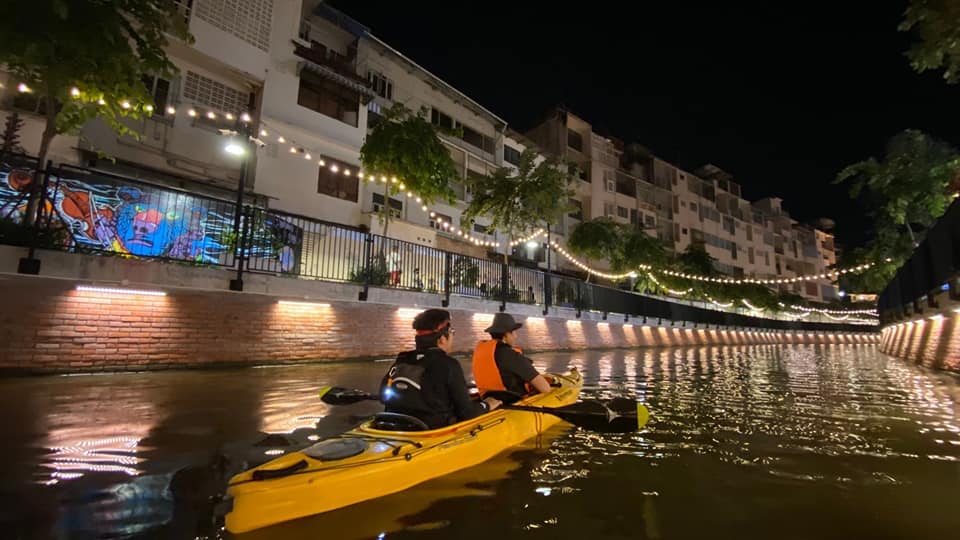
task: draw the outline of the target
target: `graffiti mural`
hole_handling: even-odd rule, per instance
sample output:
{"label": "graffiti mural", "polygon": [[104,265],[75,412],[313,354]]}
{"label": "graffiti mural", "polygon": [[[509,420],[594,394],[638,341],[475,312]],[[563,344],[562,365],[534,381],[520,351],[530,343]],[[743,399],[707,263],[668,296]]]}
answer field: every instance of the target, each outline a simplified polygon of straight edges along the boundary
{"label": "graffiti mural", "polygon": [[[91,175],[82,179],[50,176],[43,214],[50,226],[62,226],[68,233],[71,247],[139,256],[167,258],[204,263],[223,264],[230,249],[228,242],[233,220],[233,205],[227,202],[201,198],[185,193],[144,185],[125,183],[110,178]],[[27,197],[33,180],[32,172],[20,169],[0,170],[0,218],[21,222],[25,213]]]}
{"label": "graffiti mural", "polygon": [[[206,198],[157,186],[130,182],[93,173],[73,177],[50,175],[41,223],[66,230],[66,246],[49,246],[84,251],[96,251],[147,257],[158,257],[199,263],[232,265],[235,234],[233,228],[235,205],[230,202]],[[244,248],[249,268],[261,271],[297,274],[299,270],[304,238],[304,229],[289,218],[261,209],[254,209],[249,215],[248,233],[250,237]],[[19,223],[23,222],[34,170],[5,164],[0,167],[0,219]]]}

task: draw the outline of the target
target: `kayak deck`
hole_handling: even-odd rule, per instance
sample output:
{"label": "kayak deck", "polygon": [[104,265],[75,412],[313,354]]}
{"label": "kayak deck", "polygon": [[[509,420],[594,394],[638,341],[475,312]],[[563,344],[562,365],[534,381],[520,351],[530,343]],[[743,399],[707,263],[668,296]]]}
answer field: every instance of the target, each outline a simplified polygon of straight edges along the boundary
{"label": "kayak deck", "polygon": [[[318,514],[404,490],[415,485],[483,462],[505,450],[537,435],[561,421],[550,414],[499,409],[470,420],[430,431],[388,431],[371,428],[369,421],[357,428],[298,452],[294,452],[234,476],[229,483],[228,493],[234,506],[226,518],[226,528],[233,533],[245,532],[302,517]],[[575,370],[567,374],[552,376],[560,385],[547,393],[530,396],[516,403],[522,405],[551,408],[572,404],[577,401],[582,383],[582,376]]]}

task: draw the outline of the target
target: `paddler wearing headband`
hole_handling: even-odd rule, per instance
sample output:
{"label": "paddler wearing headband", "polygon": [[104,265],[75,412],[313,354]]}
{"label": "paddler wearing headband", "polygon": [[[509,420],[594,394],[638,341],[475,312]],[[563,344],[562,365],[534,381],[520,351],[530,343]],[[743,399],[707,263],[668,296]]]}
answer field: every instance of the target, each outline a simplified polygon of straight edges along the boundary
{"label": "paddler wearing headband", "polygon": [[380,396],[387,412],[404,414],[416,417],[433,429],[470,419],[498,407],[502,403],[492,397],[478,402],[470,398],[463,371],[458,361],[449,355],[453,348],[453,338],[455,331],[451,326],[450,312],[440,309],[428,309],[415,316],[412,326],[415,331],[415,350],[400,353],[381,382]]}

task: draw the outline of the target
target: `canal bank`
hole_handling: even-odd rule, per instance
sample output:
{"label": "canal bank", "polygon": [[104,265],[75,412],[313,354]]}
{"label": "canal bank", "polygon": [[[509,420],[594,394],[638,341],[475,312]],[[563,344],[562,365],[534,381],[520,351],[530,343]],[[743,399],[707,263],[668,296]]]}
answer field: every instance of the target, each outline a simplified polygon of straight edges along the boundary
{"label": "canal bank", "polygon": [[[83,372],[238,366],[389,357],[412,344],[411,319],[422,309],[443,306],[440,295],[384,288],[368,288],[366,301],[358,301],[361,285],[286,278],[260,274],[246,275],[244,292],[227,291],[231,270],[54,252],[44,252],[44,276],[26,276],[13,273],[16,248],[0,248],[8,251],[0,267],[0,294],[3,299],[0,330],[5,346],[0,353],[0,369],[6,374]],[[522,345],[528,351],[570,350],[700,345],[738,345],[784,343],[876,343],[877,333],[840,331],[825,325],[794,323],[793,330],[714,324],[662,317],[638,317],[551,305],[546,314],[536,305],[506,303],[506,310],[525,323]],[[501,302],[451,295],[448,305],[457,333],[455,351],[467,354],[478,340],[487,338],[483,331],[501,306]],[[786,322],[755,318],[756,325]]]}

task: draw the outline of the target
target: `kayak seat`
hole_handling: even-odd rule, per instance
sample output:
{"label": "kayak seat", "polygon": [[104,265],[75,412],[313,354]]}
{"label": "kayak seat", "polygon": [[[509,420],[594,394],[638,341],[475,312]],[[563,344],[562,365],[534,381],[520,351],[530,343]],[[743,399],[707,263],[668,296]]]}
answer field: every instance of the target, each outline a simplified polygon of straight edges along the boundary
{"label": "kayak seat", "polygon": [[399,413],[383,412],[375,414],[370,426],[374,429],[390,431],[426,431],[430,429],[428,425],[418,418],[413,416]]}
{"label": "kayak seat", "polygon": [[362,439],[352,438],[337,438],[319,442],[301,451],[309,457],[322,461],[333,461],[355,456],[360,454],[367,448],[368,443]]}

